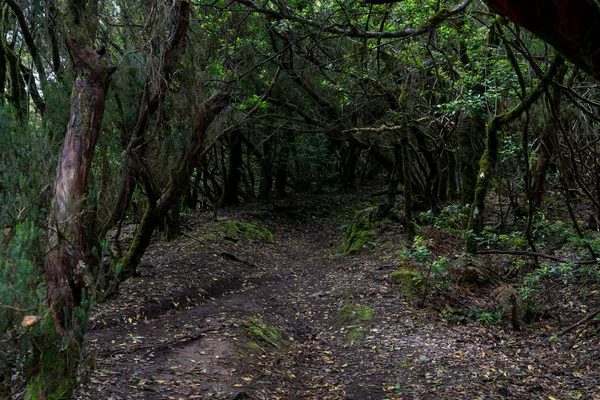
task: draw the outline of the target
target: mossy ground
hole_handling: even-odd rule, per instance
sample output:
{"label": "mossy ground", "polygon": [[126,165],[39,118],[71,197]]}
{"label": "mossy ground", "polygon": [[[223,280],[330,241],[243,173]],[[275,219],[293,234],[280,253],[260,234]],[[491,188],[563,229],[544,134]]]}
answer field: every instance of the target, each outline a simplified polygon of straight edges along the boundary
{"label": "mossy ground", "polygon": [[405,269],[400,270],[392,272],[389,276],[389,278],[399,285],[403,294],[407,296],[412,296],[420,292],[423,288],[424,283],[423,276],[418,272]]}
{"label": "mossy ground", "polygon": [[256,242],[262,241],[268,243],[274,243],[274,235],[269,229],[261,225],[233,220],[231,221],[223,221],[217,223],[216,228],[221,234],[235,241]]}
{"label": "mossy ground", "polygon": [[[277,348],[282,347],[285,343],[285,342],[279,329],[265,322],[262,317],[256,316],[248,319],[246,323],[249,335],[261,341],[269,344]],[[255,348],[259,346],[255,343],[249,342],[254,344],[248,347]]]}
{"label": "mossy ground", "polygon": [[357,304],[346,304],[340,308],[334,317],[334,322],[335,326],[347,332],[348,339],[353,342],[362,340],[365,336],[367,331],[366,324],[374,319],[375,309],[365,306]]}

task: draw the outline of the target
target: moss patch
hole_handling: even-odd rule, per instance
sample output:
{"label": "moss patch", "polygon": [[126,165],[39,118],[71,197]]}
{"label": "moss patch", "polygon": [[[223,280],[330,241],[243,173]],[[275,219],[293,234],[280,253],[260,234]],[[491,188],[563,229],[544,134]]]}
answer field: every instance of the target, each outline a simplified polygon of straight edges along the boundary
{"label": "moss patch", "polygon": [[[285,344],[285,342],[280,331],[275,327],[267,323],[261,317],[252,317],[246,322],[249,335],[261,341],[269,344],[277,348],[279,348]],[[249,347],[260,348],[256,343],[249,342]]]}
{"label": "moss patch", "polygon": [[44,398],[50,400],[57,400],[70,399],[73,392],[78,385],[76,377],[78,363],[80,359],[80,346],[71,338],[66,338],[70,345],[64,346],[63,338],[56,333],[52,316],[48,314],[45,319],[43,326],[44,333],[43,346],[43,353],[39,354],[36,350],[35,356],[39,358],[38,362],[29,373],[27,391],[25,395],[25,400],[32,400]]}
{"label": "moss patch", "polygon": [[421,292],[424,284],[422,275],[415,271],[405,269],[393,272],[389,276],[390,279],[395,282],[399,285],[404,295],[411,296]]}
{"label": "moss patch", "polygon": [[273,233],[266,227],[254,224],[237,221],[225,221],[217,223],[216,227],[217,229],[224,237],[234,241],[257,242],[264,241],[262,242],[273,243],[274,239]]}
{"label": "moss patch", "polygon": [[370,207],[358,213],[353,220],[342,240],[342,248],[344,255],[349,255],[359,251],[369,244],[373,244],[378,235],[377,225],[374,217],[375,207]]}
{"label": "moss patch", "polygon": [[360,341],[366,336],[367,330],[365,326],[367,322],[371,321],[374,317],[375,310],[372,308],[356,304],[346,304],[337,312],[333,319],[334,325],[342,330],[347,332],[348,339],[352,341]]}

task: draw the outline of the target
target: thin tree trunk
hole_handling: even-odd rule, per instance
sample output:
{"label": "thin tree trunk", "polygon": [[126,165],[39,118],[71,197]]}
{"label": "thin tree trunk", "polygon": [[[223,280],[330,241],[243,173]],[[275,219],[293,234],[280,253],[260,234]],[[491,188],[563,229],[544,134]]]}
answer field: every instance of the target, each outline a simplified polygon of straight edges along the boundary
{"label": "thin tree trunk", "polygon": [[239,185],[241,177],[241,169],[243,166],[243,150],[242,146],[241,133],[239,129],[235,129],[230,133],[229,142],[229,161],[225,182],[223,195],[220,206],[229,205],[234,205],[239,203]]}
{"label": "thin tree trunk", "polygon": [[409,243],[413,243],[412,242],[416,233],[416,224],[414,216],[414,209],[412,189],[412,180],[411,165],[409,153],[409,140],[407,132],[403,132],[401,138],[400,146],[401,148],[401,156],[404,192],[404,208],[406,219],[406,232]]}
{"label": "thin tree trunk", "polygon": [[[390,213],[396,202],[398,187],[400,180],[403,175],[403,159],[402,161],[403,154],[401,145],[397,140],[394,144],[394,166],[390,174],[390,179],[388,189],[387,198],[378,208],[375,218],[378,220],[382,220]],[[405,133],[401,133],[401,135],[406,135]]]}

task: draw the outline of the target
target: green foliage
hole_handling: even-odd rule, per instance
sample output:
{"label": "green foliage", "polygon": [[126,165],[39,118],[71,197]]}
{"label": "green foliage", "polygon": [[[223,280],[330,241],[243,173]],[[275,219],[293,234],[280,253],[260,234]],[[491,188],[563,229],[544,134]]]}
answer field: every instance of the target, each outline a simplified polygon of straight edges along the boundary
{"label": "green foliage", "polygon": [[567,285],[577,277],[584,277],[594,282],[600,282],[600,265],[596,264],[579,265],[572,263],[550,264],[542,263],[538,268],[528,274],[523,278],[520,290],[520,294],[523,302],[523,306],[526,312],[534,312],[537,306],[536,298],[543,288],[544,284],[550,279],[560,281],[563,285]]}
{"label": "green foliage", "polygon": [[487,311],[477,308],[471,312],[469,315],[470,318],[477,322],[479,322],[489,326],[497,325],[501,322],[502,316],[502,309],[500,308],[494,311]]}
{"label": "green foliage", "polygon": [[262,242],[273,243],[274,241],[274,235],[268,228],[261,225],[237,221],[221,221],[216,226],[218,231],[219,231],[224,235],[236,241],[240,240],[244,241],[253,242],[264,241]]}
{"label": "green foliage", "polygon": [[39,331],[35,338],[37,346],[32,351],[35,363],[31,366],[26,395],[25,400],[36,400],[42,398],[57,400],[63,400],[70,399],[74,390],[80,385],[77,379],[77,370],[81,356],[81,341],[74,340],[73,335],[62,336],[56,332],[52,316],[48,313],[39,326]]}
{"label": "green foliage", "polygon": [[408,249],[400,250],[400,256],[409,260],[414,261],[418,263],[423,263],[431,261],[433,256],[427,246],[431,241],[420,236],[416,236],[413,240],[412,248]]}
{"label": "green foliage", "polygon": [[488,311],[477,308],[467,312],[451,308],[442,309],[440,313],[443,321],[448,324],[460,324],[469,321],[473,321],[485,324],[485,325],[490,326],[498,325],[502,319],[502,307],[500,307],[496,310],[492,311]]}
{"label": "green foliage", "polygon": [[293,144],[292,159],[295,173],[293,176],[293,186],[298,190],[308,190],[314,193],[326,193],[331,192],[335,189],[332,185],[336,178],[334,166],[336,162],[328,148],[329,144],[326,137],[322,135],[303,135],[297,137]]}
{"label": "green foliage", "polygon": [[437,215],[431,210],[420,213],[419,218],[421,224],[428,224],[432,225],[437,229],[443,232],[462,232],[467,223],[468,219],[469,205],[463,206],[457,204],[450,204],[442,209]]}
{"label": "green foliage", "polygon": [[41,264],[41,230],[30,221],[26,221],[16,226],[13,237],[8,244],[5,252],[0,253],[0,330],[2,334],[3,350],[0,354],[0,378],[7,386],[0,384],[0,397],[7,396],[10,390],[17,387],[25,377],[23,375],[28,366],[36,362],[31,353],[33,341],[38,332],[38,324],[34,322],[33,326],[21,326],[24,316],[39,316],[46,312],[43,305],[45,289]]}
{"label": "green foliage", "polygon": [[13,119],[9,106],[0,107],[0,162],[0,227],[11,225],[28,219],[40,224],[46,223],[47,197],[51,189],[50,185],[56,166],[56,153],[46,132],[36,124],[23,125]]}

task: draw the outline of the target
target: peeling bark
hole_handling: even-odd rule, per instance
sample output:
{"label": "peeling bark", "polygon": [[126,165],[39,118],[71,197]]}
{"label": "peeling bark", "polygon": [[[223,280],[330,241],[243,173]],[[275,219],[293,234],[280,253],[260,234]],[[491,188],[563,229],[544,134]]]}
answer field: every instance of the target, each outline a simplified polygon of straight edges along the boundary
{"label": "peeling bark", "polygon": [[47,295],[55,320],[57,330],[65,332],[72,330],[71,316],[74,308],[79,306],[84,298],[83,292],[88,285],[85,269],[91,264],[89,244],[84,226],[85,200],[88,175],[94,150],[99,134],[105,106],[105,101],[112,71],[107,59],[90,48],[82,46],[69,37],[67,43],[74,61],[76,74],[71,95],[70,116],[67,132],[60,158],[57,176],[55,181],[50,223],[49,250],[46,259],[47,287]]}

